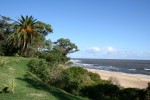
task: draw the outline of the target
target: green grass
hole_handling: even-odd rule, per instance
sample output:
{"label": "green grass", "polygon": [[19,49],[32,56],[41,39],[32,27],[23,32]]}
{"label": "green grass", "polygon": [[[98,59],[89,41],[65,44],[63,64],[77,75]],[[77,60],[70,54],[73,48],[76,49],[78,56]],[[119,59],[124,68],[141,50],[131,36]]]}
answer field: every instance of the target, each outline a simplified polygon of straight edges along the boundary
{"label": "green grass", "polygon": [[28,72],[27,68],[27,64],[30,59],[29,58],[15,57],[2,57],[2,59],[5,63],[3,67],[1,65],[0,68],[0,92],[5,86],[3,85],[8,84],[13,81],[14,85],[14,94],[12,93],[1,93],[0,96],[0,100],[87,100],[87,99],[80,97],[75,96],[65,92],[65,91],[62,90],[51,86],[52,87],[48,86],[50,87],[47,86],[43,83],[35,76],[29,72]]}

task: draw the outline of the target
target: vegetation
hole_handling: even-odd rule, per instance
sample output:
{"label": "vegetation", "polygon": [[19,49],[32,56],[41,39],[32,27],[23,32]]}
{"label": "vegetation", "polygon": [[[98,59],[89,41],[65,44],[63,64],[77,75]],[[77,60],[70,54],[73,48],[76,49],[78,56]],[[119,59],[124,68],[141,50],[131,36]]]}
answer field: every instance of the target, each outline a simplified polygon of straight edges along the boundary
{"label": "vegetation", "polygon": [[[101,100],[99,99],[106,100],[142,100],[145,98],[149,98],[149,86],[146,90],[133,88],[120,88],[120,86],[111,84],[111,81],[107,81],[101,80],[99,75],[91,72],[88,72],[87,70],[80,67],[74,66],[66,68],[63,68],[59,66],[53,66],[49,65],[49,62],[44,61],[46,60],[41,60],[33,62],[33,60],[32,59],[28,65],[30,71],[43,80],[46,84],[50,86],[54,86],[62,89],[72,94],[90,98],[90,99],[97,100]],[[40,76],[44,76],[45,73],[47,73],[45,79],[44,78]],[[36,64],[38,61],[38,65],[36,65],[35,66],[34,63]],[[34,65],[33,67],[30,65]],[[35,73],[37,72],[41,72],[39,73]],[[31,62],[32,60],[32,64]],[[55,71],[54,69],[55,67]],[[36,68],[36,71],[35,70]]]}
{"label": "vegetation", "polygon": [[54,43],[55,45],[54,50],[59,51],[63,54],[62,55],[66,56],[67,54],[76,52],[77,50],[78,52],[78,48],[74,43],[70,42],[70,40],[69,39],[65,39],[61,38],[62,39],[59,39],[55,42]]}
{"label": "vegetation", "polygon": [[[46,24],[40,21],[38,21],[31,16],[25,16],[27,17],[20,16],[22,17],[18,19],[18,21],[13,20],[8,17],[1,16],[0,23],[2,27],[0,35],[1,39],[1,54],[8,55],[13,55],[17,53],[22,56],[28,56],[27,54],[31,48],[35,50],[39,49],[40,48],[44,48],[44,44],[46,40],[45,41],[45,36],[52,32],[53,31],[50,25],[48,24]],[[6,43],[3,44],[4,40]],[[35,41],[37,45],[39,46],[35,45]]]}
{"label": "vegetation", "polygon": [[148,100],[146,96],[147,91],[146,93],[146,91],[141,89],[131,88],[120,89],[117,85],[109,84],[96,84],[98,85],[94,85],[86,87],[82,90],[83,96],[87,96],[92,99],[97,100],[101,100],[99,99],[104,100]]}
{"label": "vegetation", "polygon": [[[80,67],[74,66],[76,67],[72,67],[65,69],[57,65],[53,66],[47,62],[43,60],[38,60],[40,61],[35,60],[31,60],[28,65],[29,69],[29,71],[33,73],[46,83],[48,85],[54,86],[65,90],[66,91],[75,95],[79,95],[80,94],[80,90],[86,86],[89,86],[94,84],[103,83],[111,83],[100,79],[99,75],[98,75],[94,73],[88,72],[87,70]],[[93,77],[94,76],[96,77]]]}
{"label": "vegetation", "polygon": [[[148,84],[148,88],[144,90],[145,89],[126,88],[126,89],[118,87],[118,82],[115,78],[111,77],[109,81],[102,80],[99,75],[95,73],[89,72],[85,69],[77,66],[69,66],[67,65],[70,59],[67,55],[78,51],[78,47],[68,39],[63,38],[59,39],[55,42],[50,41],[45,38],[48,34],[54,32],[50,25],[43,22],[39,21],[32,16],[22,16],[16,21],[8,17],[0,16],[0,84],[0,100],[14,100],[18,99],[27,100],[44,100],[83,100],[88,98],[94,100],[149,100],[150,94],[150,84]],[[7,56],[14,56],[12,57],[5,57]],[[86,97],[84,98],[78,96],[80,96]]]}
{"label": "vegetation", "polygon": [[8,37],[8,41],[10,44],[11,45],[15,48],[18,48],[20,52],[18,52],[22,55],[25,55],[26,52],[28,47],[31,43],[31,40],[37,35],[36,28],[34,27],[36,23],[36,18],[35,20],[32,16],[28,17],[27,15],[25,19],[22,15],[21,18],[22,19],[17,19],[19,20],[14,22],[14,26],[13,30],[14,30],[12,34]]}
{"label": "vegetation", "polygon": [[[82,94],[80,93],[81,89],[87,86],[88,86],[100,83],[104,83],[105,81],[100,79],[100,77],[90,77],[92,76],[90,71],[89,73],[87,70],[80,67],[74,66],[76,67],[67,68],[69,69],[64,70],[63,74],[64,76],[62,80],[64,82],[60,82],[64,84],[62,88],[63,89],[70,93],[77,95],[78,95]],[[97,74],[93,73],[92,72],[93,76],[97,76],[95,75]],[[98,80],[98,81],[96,80],[97,78]]]}
{"label": "vegetation", "polygon": [[4,67],[0,67],[0,100],[87,100],[81,97],[74,96],[62,90],[63,89],[56,88],[52,86],[48,86],[44,83],[38,78],[33,74],[28,71],[28,69],[27,65],[30,59],[29,58],[17,57],[3,57],[3,60],[7,63],[5,63]]}

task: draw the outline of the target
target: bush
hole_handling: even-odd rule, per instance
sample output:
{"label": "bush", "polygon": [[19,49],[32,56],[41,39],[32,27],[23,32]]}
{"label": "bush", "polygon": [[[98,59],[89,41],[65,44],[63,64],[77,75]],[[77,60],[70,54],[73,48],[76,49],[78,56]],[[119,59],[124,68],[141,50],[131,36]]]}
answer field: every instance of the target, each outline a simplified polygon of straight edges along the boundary
{"label": "bush", "polygon": [[[62,67],[59,67],[57,64],[55,65],[53,64],[53,66],[50,67],[49,80],[47,82],[50,85],[52,85],[60,88],[62,87],[62,79],[63,79],[63,75],[62,72],[64,70]],[[56,65],[57,65],[57,66]]]}
{"label": "bush", "polygon": [[61,66],[60,68],[57,63],[50,63],[45,60],[33,59],[31,60],[30,60],[28,64],[29,70],[31,72],[34,74],[47,84],[50,85],[55,86],[75,95],[80,95],[88,97],[91,99],[98,100],[138,100],[142,100],[145,98],[149,98],[149,90],[147,89],[146,91],[139,89],[130,88],[124,89],[121,90],[117,85],[114,85],[112,84],[108,81],[101,80],[99,75],[95,73],[89,72],[81,67],[72,67],[65,69],[64,70]]}
{"label": "bush", "polygon": [[64,56],[60,53],[62,52],[56,51],[43,51],[45,52],[41,52],[39,55],[39,58],[45,59],[47,61],[53,63],[60,63],[61,64],[62,63],[63,64],[69,60],[71,59],[66,56]]}
{"label": "bush", "polygon": [[37,57],[38,55],[38,51],[37,50],[32,48],[28,48],[27,50],[26,57]]}
{"label": "bush", "polygon": [[145,96],[145,94],[146,94],[144,90],[140,89],[132,88],[127,88],[122,90],[121,89],[119,96],[121,97],[118,99],[123,100],[144,100]]}
{"label": "bush", "polygon": [[148,82],[147,90],[150,90],[150,82]]}
{"label": "bush", "polygon": [[49,76],[49,71],[50,73],[47,62],[45,60],[41,60],[33,59],[29,61],[28,66],[28,70],[34,74],[38,77],[40,78],[45,82],[48,80]]}
{"label": "bush", "polygon": [[90,72],[88,72],[88,74],[90,77],[92,81],[96,82],[100,82],[100,75],[96,73]]}
{"label": "bush", "polygon": [[85,86],[91,85],[93,83],[89,75],[88,76],[88,72],[87,70],[80,67],[69,67],[71,68],[67,69],[63,72],[64,76],[64,80],[63,82],[67,85],[64,85],[63,89],[70,93],[77,95],[79,95],[79,91]]}
{"label": "bush", "polygon": [[81,67],[72,67],[65,69],[64,70],[61,66],[60,68],[56,63],[49,63],[44,60],[31,59],[28,64],[29,70],[29,71],[33,73],[38,77],[42,79],[42,81],[43,81],[49,85],[51,85],[65,90],[66,91],[75,95],[79,95],[83,93],[81,92],[80,92],[84,87],[96,84],[102,83],[106,83],[106,81],[101,80],[99,75],[95,73],[89,72]]}
{"label": "bush", "polygon": [[[149,97],[148,91],[142,90],[144,89],[128,88],[122,89],[122,90],[116,85],[105,83],[106,84],[101,84],[93,85],[85,87],[81,90],[82,96],[84,96],[88,97],[93,100],[150,100],[146,98],[150,98]],[[144,99],[145,98],[147,99]]]}
{"label": "bush", "polygon": [[119,91],[119,87],[115,85],[109,84],[96,84],[98,85],[93,85],[86,87],[81,90],[82,91],[82,95],[85,96],[86,96],[94,100],[117,100]]}
{"label": "bush", "polygon": [[145,99],[143,100],[150,100],[150,90],[146,90],[145,93]]}
{"label": "bush", "polygon": [[73,94],[77,95],[79,94],[79,90],[83,87],[91,84],[92,82],[92,81],[89,76],[88,73],[88,71],[87,70],[80,67],[71,67],[63,71],[63,75],[64,77],[62,81],[63,85],[64,84],[62,88],[68,92]]}
{"label": "bush", "polygon": [[94,85],[99,84],[107,84],[112,82],[106,80],[102,80],[99,74],[91,72],[88,72],[88,76],[89,75],[91,80],[96,84]]}
{"label": "bush", "polygon": [[50,63],[44,60],[45,59],[38,60],[40,59],[33,59],[29,61],[28,66],[28,70],[34,74],[41,79],[41,80],[50,85],[54,85],[60,80],[62,79],[60,79],[62,76],[62,70],[64,70],[60,67],[59,67],[57,63]]}
{"label": "bush", "polygon": [[83,94],[79,91],[83,88],[87,86],[88,86],[100,83],[104,83],[106,81],[101,80],[99,75],[95,73],[89,72],[85,69],[81,68],[83,67],[73,66],[75,67],[71,67],[63,71],[63,77],[61,81],[62,85],[61,86],[63,87],[60,87],[68,92],[73,94],[78,95]]}

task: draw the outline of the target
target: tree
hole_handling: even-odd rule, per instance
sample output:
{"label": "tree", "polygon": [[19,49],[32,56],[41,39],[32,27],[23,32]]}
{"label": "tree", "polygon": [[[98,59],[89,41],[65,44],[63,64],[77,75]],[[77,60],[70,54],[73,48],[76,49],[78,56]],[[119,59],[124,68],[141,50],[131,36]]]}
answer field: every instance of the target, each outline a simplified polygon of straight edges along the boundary
{"label": "tree", "polygon": [[19,52],[19,54],[25,56],[27,54],[27,50],[29,46],[32,47],[33,40],[35,41],[41,38],[44,40],[46,39],[44,37],[49,33],[53,31],[50,25],[36,20],[33,16],[29,16],[23,17],[21,14],[21,19],[20,17],[17,22],[16,20],[13,24],[12,22],[13,29],[12,27],[13,33],[8,37],[9,45],[11,45],[15,48],[18,48]]}
{"label": "tree", "polygon": [[4,55],[5,46],[6,44],[6,40],[7,36],[11,33],[10,26],[9,22],[12,20],[8,17],[2,16],[0,14],[0,55]]}
{"label": "tree", "polygon": [[62,38],[60,39],[59,39],[55,42],[54,43],[55,47],[54,45],[54,50],[57,50],[61,52],[63,56],[65,56],[70,53],[73,53],[79,51],[77,46],[68,39],[64,39]]}
{"label": "tree", "polygon": [[15,22],[14,33],[12,34],[8,37],[9,43],[11,43],[13,46],[21,49],[20,54],[23,55],[24,55],[27,49],[29,44],[31,44],[31,42],[32,38],[36,36],[36,31],[34,26],[36,23],[36,19],[34,19],[31,15],[30,17],[26,16],[26,17],[21,16],[20,20],[19,18],[18,21]]}
{"label": "tree", "polygon": [[67,57],[67,54],[77,52],[75,51],[79,51],[78,50],[77,46],[68,39],[66,39],[60,38],[62,39],[58,39],[55,43],[54,41],[53,44],[49,41],[45,41],[45,46],[41,51],[40,53],[39,51],[39,57],[45,59],[47,59],[45,60],[52,63],[66,64],[70,59],[71,58]]}

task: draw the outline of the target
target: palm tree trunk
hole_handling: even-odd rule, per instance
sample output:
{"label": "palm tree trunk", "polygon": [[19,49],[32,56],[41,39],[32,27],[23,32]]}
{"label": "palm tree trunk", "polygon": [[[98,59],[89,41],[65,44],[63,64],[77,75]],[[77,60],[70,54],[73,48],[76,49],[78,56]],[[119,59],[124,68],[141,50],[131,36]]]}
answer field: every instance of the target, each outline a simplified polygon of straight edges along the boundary
{"label": "palm tree trunk", "polygon": [[27,56],[27,53],[28,43],[26,42],[24,50],[24,56]]}
{"label": "palm tree trunk", "polygon": [[21,55],[24,56],[24,54],[26,42],[24,40],[23,45],[23,47],[21,49]]}

